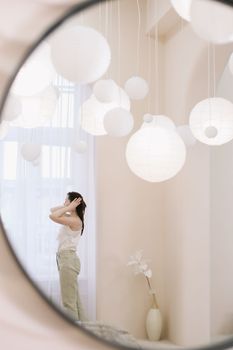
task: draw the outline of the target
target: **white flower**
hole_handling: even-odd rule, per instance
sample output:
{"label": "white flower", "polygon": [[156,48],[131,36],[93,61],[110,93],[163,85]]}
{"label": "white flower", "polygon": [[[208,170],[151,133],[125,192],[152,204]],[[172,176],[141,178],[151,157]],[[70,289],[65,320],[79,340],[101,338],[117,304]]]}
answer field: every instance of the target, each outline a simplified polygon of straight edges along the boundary
{"label": "white flower", "polygon": [[128,265],[131,265],[140,263],[140,262],[142,258],[142,249],[141,251],[137,251],[135,254],[130,256],[130,261],[129,259]]}
{"label": "white flower", "polygon": [[148,267],[147,260],[143,260],[142,257],[142,250],[138,251],[136,251],[136,253],[130,256],[127,266],[133,266],[134,268],[134,274],[136,275],[141,273],[145,275],[146,277],[151,278],[152,274],[152,272]]}
{"label": "white flower", "polygon": [[140,273],[144,275],[147,281],[148,289],[149,287],[149,292],[152,296],[153,300],[153,304],[156,308],[158,304],[157,304],[155,293],[155,292],[152,288],[151,284],[150,279],[152,276],[152,271],[148,266],[147,261],[142,259],[142,250],[138,251],[129,257],[129,260],[127,264],[129,266],[133,266],[134,273],[135,275],[140,274]]}
{"label": "white flower", "polygon": [[151,278],[152,277],[152,273],[151,269],[148,269],[145,273],[145,275],[146,277]]}

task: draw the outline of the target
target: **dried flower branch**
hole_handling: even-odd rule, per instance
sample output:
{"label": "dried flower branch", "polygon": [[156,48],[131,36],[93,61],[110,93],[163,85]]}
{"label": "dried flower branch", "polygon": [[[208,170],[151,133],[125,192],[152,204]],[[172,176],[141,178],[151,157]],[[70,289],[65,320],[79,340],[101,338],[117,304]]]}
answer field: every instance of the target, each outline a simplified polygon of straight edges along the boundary
{"label": "dried flower branch", "polygon": [[134,273],[135,275],[142,274],[143,274],[146,279],[148,285],[149,291],[149,292],[152,296],[153,302],[153,306],[157,308],[158,306],[155,294],[155,292],[152,288],[151,284],[150,279],[152,276],[152,271],[149,267],[148,264],[148,260],[143,259],[142,254],[142,250],[138,251],[136,251],[135,254],[131,255],[127,264],[129,266],[133,266]]}

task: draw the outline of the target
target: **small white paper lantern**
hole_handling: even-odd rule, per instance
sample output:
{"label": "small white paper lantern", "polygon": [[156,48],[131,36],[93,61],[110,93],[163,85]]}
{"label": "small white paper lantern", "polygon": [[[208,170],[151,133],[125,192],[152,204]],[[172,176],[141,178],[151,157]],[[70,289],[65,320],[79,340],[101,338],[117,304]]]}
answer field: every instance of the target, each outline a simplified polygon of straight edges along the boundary
{"label": "small white paper lantern", "polygon": [[101,77],[107,70],[109,66],[111,58],[111,54],[109,44],[102,34],[90,27],[77,25],[73,26],[69,26],[61,29],[55,33],[51,40],[51,54],[53,63],[58,73],[68,80],[77,83],[90,83],[95,81]]}
{"label": "small white paper lantern", "polygon": [[[203,100],[196,105],[192,110],[190,114],[189,125],[192,132],[195,138],[201,142],[210,145],[220,145],[228,142],[233,139],[233,104],[229,101],[225,99],[218,97],[210,98]],[[216,129],[217,131],[214,137],[213,130]],[[211,126],[212,130],[209,129]]]}
{"label": "small white paper lantern", "polygon": [[8,121],[3,120],[0,124],[0,140],[4,139],[8,132],[10,124]]}
{"label": "small white paper lantern", "polygon": [[231,73],[233,74],[233,52],[231,55],[228,63],[229,67]]}
{"label": "small white paper lantern", "polygon": [[118,88],[118,100],[110,103],[100,103],[93,94],[80,108],[81,118],[81,127],[87,132],[93,135],[97,136],[106,134],[106,130],[105,130],[103,122],[105,114],[109,111],[117,107],[123,108],[129,111],[130,109],[130,101],[127,95],[122,88]]}
{"label": "small white paper lantern", "polygon": [[122,108],[118,107],[111,110],[105,114],[104,121],[104,127],[109,136],[120,137],[122,137],[128,135],[131,131],[134,125],[134,120],[132,114],[128,111]]}
{"label": "small white paper lantern", "polygon": [[41,150],[41,145],[32,143],[26,143],[21,146],[21,154],[25,160],[30,161],[34,161],[40,156]]}
{"label": "small white paper lantern", "polygon": [[151,123],[153,120],[153,115],[152,115],[148,113],[146,113],[143,117],[143,121],[146,123]]}
{"label": "small white paper lantern", "polygon": [[22,96],[32,96],[39,93],[43,90],[50,84],[53,79],[55,75],[55,71],[51,62],[50,53],[50,47],[47,43],[43,43],[36,49],[22,67],[19,72],[12,86],[11,91],[16,94]]}
{"label": "small white paper lantern", "polygon": [[86,152],[87,148],[87,143],[85,141],[81,140],[79,141],[73,145],[73,147],[74,151],[81,154]]}
{"label": "small white paper lantern", "polygon": [[105,103],[112,102],[116,100],[118,95],[118,88],[116,83],[111,79],[108,79],[104,80],[100,80],[96,82],[93,88],[93,92],[96,98],[101,102]]}
{"label": "small white paper lantern", "polygon": [[149,89],[148,84],[144,79],[138,76],[134,76],[132,77],[126,81],[124,88],[126,92],[131,99],[136,100],[144,99],[148,93]]}
{"label": "small white paper lantern", "polygon": [[159,182],[167,180],[173,177],[180,171],[184,164],[186,156],[186,149],[184,143],[180,137],[175,131],[160,127],[155,127],[151,127],[141,128],[134,134],[129,139],[126,149],[126,158],[131,171],[139,177],[150,182]]}
{"label": "small white paper lantern", "polygon": [[37,95],[29,97],[21,97],[22,108],[22,112],[17,119],[12,122],[11,125],[27,128],[39,127],[46,124],[53,116],[55,112],[57,104],[58,96],[57,90],[51,86],[46,88],[43,92]]}
{"label": "small white paper lantern", "polygon": [[216,1],[208,0],[196,0],[192,2],[191,9],[191,24],[194,31],[202,38],[208,41],[212,42],[216,44],[222,44],[227,43],[233,41],[233,7],[221,3]]}
{"label": "small white paper lantern", "polygon": [[176,128],[177,132],[180,136],[184,142],[187,147],[195,145],[196,141],[197,141],[195,137],[193,135],[190,129],[189,125],[181,125]]}
{"label": "small white paper lantern", "polygon": [[190,21],[190,9],[192,1],[193,0],[170,0],[173,7],[180,17],[181,17],[187,21]]}
{"label": "small white paper lantern", "polygon": [[22,110],[22,105],[20,99],[16,96],[12,94],[10,94],[7,99],[6,103],[4,107],[3,114],[3,118],[5,121],[9,121],[9,122],[17,118],[20,114]]}
{"label": "small white paper lantern", "polygon": [[212,126],[208,126],[205,130],[205,135],[209,138],[215,138],[217,135],[218,131],[216,127]]}

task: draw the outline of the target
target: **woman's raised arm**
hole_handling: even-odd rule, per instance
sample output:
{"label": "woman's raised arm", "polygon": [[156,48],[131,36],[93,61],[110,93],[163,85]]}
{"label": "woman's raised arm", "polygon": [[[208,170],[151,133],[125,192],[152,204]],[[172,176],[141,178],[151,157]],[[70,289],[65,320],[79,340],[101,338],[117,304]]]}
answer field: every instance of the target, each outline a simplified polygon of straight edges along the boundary
{"label": "woman's raised arm", "polygon": [[61,208],[63,208],[63,207],[61,204],[60,206],[54,207],[50,209],[50,211],[51,213]]}

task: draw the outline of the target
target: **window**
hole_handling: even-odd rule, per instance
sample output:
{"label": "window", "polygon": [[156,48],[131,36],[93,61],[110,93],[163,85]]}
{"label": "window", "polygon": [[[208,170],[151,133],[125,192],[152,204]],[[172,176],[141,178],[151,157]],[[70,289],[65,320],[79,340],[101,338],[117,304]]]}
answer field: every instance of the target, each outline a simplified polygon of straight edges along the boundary
{"label": "window", "polygon": [[[60,304],[60,290],[55,255],[57,247],[57,236],[59,224],[52,222],[49,217],[51,207],[64,203],[65,196],[68,191],[76,191],[82,193],[87,203],[87,208],[85,216],[85,230],[78,250],[82,266],[79,282],[82,296],[86,306],[89,319],[95,320],[95,192],[94,141],[92,136],[84,134],[87,145],[87,152],[81,155],[76,153],[72,148],[73,142],[80,133],[79,126],[79,105],[81,88],[70,83],[57,76],[54,86],[58,89],[59,99],[55,114],[47,124],[36,128],[24,128],[17,125],[17,120],[13,122],[7,135],[0,144],[0,160],[3,165],[1,171],[1,191],[0,195],[2,219],[12,245],[18,257],[28,274],[52,301]],[[23,158],[20,152],[21,145],[28,142],[35,142],[41,144],[41,154],[37,165],[27,161]]]}
{"label": "window", "polygon": [[70,148],[62,146],[61,147],[57,146],[42,146],[42,157],[41,172],[41,176],[44,178],[70,178],[71,176],[71,172],[70,166],[71,168],[70,159]]}
{"label": "window", "polygon": [[18,146],[17,142],[13,141],[15,142],[4,142],[3,145],[3,163],[2,161],[3,167],[2,166],[3,175],[3,179],[6,180],[16,180],[17,159]]}

